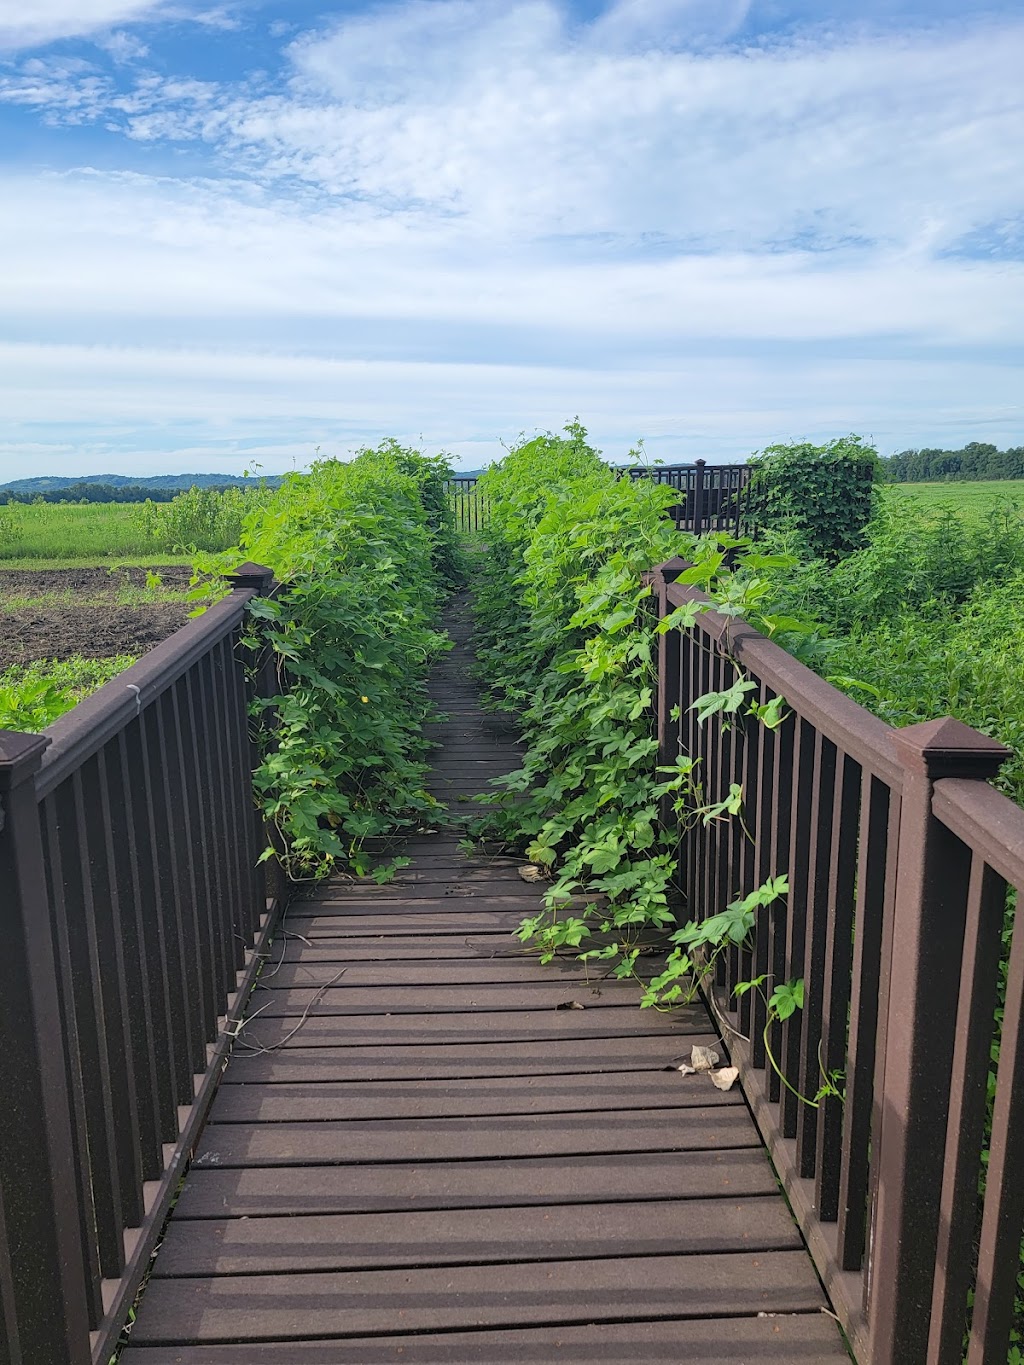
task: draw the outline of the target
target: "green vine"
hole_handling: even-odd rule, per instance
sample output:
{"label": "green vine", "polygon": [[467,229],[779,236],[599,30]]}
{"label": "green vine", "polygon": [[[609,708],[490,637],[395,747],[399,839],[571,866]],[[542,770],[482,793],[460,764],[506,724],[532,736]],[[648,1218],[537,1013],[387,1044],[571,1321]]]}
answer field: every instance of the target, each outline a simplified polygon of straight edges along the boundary
{"label": "green vine", "polygon": [[[276,597],[251,602],[248,643],[253,650],[270,650],[279,687],[275,696],[257,702],[253,719],[263,757],[254,779],[267,823],[278,835],[262,856],[279,858],[288,876],[296,881],[322,878],[339,865],[363,876],[373,869],[366,841],[432,817],[438,804],[424,789],[427,747],[421,728],[432,712],[424,684],[432,660],[451,644],[435,627],[442,593],[462,571],[452,517],[442,488],[451,471],[443,457],[427,457],[390,441],[347,462],[318,460],[308,475],[294,475],[247,519],[238,548],[198,564],[207,581],[215,583],[242,558],[269,565],[284,586]],[[393,861],[374,874],[385,879],[396,865]]]}
{"label": "green vine", "polygon": [[[521,924],[518,936],[546,961],[567,950],[619,977],[638,976],[638,958],[653,946],[671,945],[663,972],[644,986],[643,1005],[668,1008],[693,999],[720,954],[734,943],[750,946],[757,908],[777,901],[789,889],[782,876],[707,919],[673,931],[681,836],[696,822],[743,818],[743,790],[735,785],[720,802],[707,800],[697,761],[681,751],[671,768],[659,767],[653,709],[658,631],[691,627],[708,608],[749,621],[770,636],[799,640],[804,623],[769,611],[771,587],[760,571],[779,567],[783,557],[758,554],[747,539],[680,534],[664,517],[676,493],[649,480],[618,480],[587,444],[585,430],[574,422],[563,437],[544,436],[518,445],[480,480],[493,508],[477,606],[480,668],[497,705],[517,712],[527,748],[521,769],[498,783],[490,815],[477,830],[518,845],[546,875],[544,907]],[[774,728],[786,718],[781,697],[762,704],[751,697],[756,685],[738,670],[731,687],[693,701],[699,722],[719,713],[727,725],[744,716]],[[679,581],[703,588],[711,601],[686,603],[658,623],[645,573],[651,566],[678,555],[692,562]],[[802,1004],[803,984],[762,981],[747,983],[764,994],[771,1025]],[[674,805],[676,828],[661,827],[658,807],[667,797]]]}

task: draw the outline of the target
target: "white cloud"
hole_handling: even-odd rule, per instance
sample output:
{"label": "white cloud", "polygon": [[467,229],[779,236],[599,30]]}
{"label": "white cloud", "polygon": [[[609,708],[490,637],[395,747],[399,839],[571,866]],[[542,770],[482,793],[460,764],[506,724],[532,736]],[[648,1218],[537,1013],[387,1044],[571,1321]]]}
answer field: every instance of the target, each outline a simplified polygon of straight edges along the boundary
{"label": "white cloud", "polygon": [[63,38],[88,36],[121,24],[151,16],[160,10],[163,0],[0,0],[0,51],[24,49],[42,45]]}
{"label": "white cloud", "polygon": [[134,35],[123,30],[118,30],[103,37],[96,39],[97,45],[107,52],[117,64],[126,64],[144,59],[149,53],[149,47]]}

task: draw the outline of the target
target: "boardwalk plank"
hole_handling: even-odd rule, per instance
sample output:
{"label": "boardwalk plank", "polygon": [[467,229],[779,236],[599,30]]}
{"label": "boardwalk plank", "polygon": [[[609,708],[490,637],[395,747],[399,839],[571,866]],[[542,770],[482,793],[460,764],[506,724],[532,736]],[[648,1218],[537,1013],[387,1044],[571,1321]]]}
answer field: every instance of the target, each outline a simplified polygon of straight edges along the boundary
{"label": "boardwalk plank", "polygon": [[[518,983],[541,983],[584,986],[588,984],[578,964],[571,961],[543,964],[535,957],[517,961],[505,958],[488,961],[454,959],[433,964],[408,963],[401,969],[400,982],[402,987],[437,985],[514,985]],[[299,961],[286,958],[273,974],[267,972],[260,980],[260,989],[290,989],[296,987],[323,985],[330,981],[339,966],[345,964],[344,945],[335,950],[306,950]],[[348,986],[393,988],[396,983],[396,969],[389,963],[353,963],[348,965],[344,980]],[[645,976],[653,976],[662,968],[663,958],[652,958],[639,964]],[[323,951],[333,951],[333,956],[325,959]],[[590,977],[590,984],[601,979],[595,974]],[[635,992],[631,1004],[636,1005]]]}
{"label": "boardwalk plank", "polygon": [[738,1197],[777,1194],[777,1184],[766,1154],[758,1147],[687,1153],[647,1152],[593,1156],[509,1159],[458,1163],[399,1163],[317,1168],[314,1180],[306,1167],[191,1168],[175,1210],[175,1218],[250,1217],[273,1214],[342,1213],[428,1209],[487,1208],[540,1204],[672,1199],[719,1196]]}
{"label": "boardwalk plank", "polygon": [[[580,1010],[511,1011],[507,1013],[484,1012],[461,1015],[418,1015],[330,1016],[310,1015],[295,1041],[307,1048],[318,1046],[351,1046],[483,1042],[488,1040],[548,1042],[561,1038],[590,1038],[640,1036],[667,1036],[709,1031],[706,1015],[695,1008],[679,1011],[670,1020],[656,1014],[600,1007]],[[267,1047],[281,1043],[294,1026],[294,1021],[259,1017],[242,1037]]]}
{"label": "boardwalk plank", "polygon": [[439,1268],[151,1280],[146,1296],[146,1313],[139,1316],[132,1334],[138,1342],[264,1340],[392,1332],[397,1322],[407,1331],[433,1331],[466,1327],[530,1325],[559,1321],[569,1324],[646,1318],[816,1311],[824,1304],[822,1292],[803,1250],[524,1263],[511,1272],[506,1265]]}
{"label": "boardwalk plank", "polygon": [[706,1107],[588,1113],[585,1123],[561,1114],[432,1120],[404,1119],[316,1123],[208,1124],[200,1141],[193,1164],[200,1167],[287,1164],[311,1165],[367,1161],[451,1161],[649,1150],[679,1151],[751,1146],[759,1142],[745,1107],[712,1105]]}
{"label": "boardwalk plank", "polygon": [[504,982],[490,985],[468,984],[399,985],[363,987],[343,981],[335,986],[280,988],[257,992],[252,1003],[262,1017],[300,1015],[313,1003],[321,1015],[442,1012],[469,1013],[480,1011],[518,1011],[555,1008],[572,1001],[586,1008],[627,1008],[636,1011],[636,989],[616,983],[589,986],[578,981],[568,984],[556,980],[545,983]]}
{"label": "boardwalk plank", "polygon": [[634,1108],[712,1107],[721,1104],[742,1104],[738,1090],[718,1091],[705,1076],[682,1078],[678,1072],[652,1071],[600,1075],[503,1077],[472,1080],[460,1079],[339,1083],[318,1079],[299,1083],[222,1086],[211,1111],[211,1122],[262,1122],[376,1119],[400,1113],[403,1118],[467,1117],[535,1113],[571,1113]]}
{"label": "boardwalk plank", "polygon": [[592,1258],[602,1257],[612,1244],[618,1256],[651,1256],[762,1250],[793,1250],[802,1244],[785,1206],[774,1198],[565,1205],[427,1212],[277,1217],[176,1222],[169,1228],[154,1274],[163,1278],[452,1265]]}
{"label": "boardwalk plank", "polygon": [[808,1315],[618,1323],[565,1327],[367,1338],[328,1342],[289,1342],[127,1349],[121,1365],[682,1365],[761,1365],[850,1365],[833,1323],[820,1314]]}
{"label": "boardwalk plank", "polygon": [[586,1072],[591,1074],[628,1069],[634,1073],[660,1070],[687,1056],[692,1045],[717,1046],[718,1039],[699,1028],[708,1022],[696,1019],[695,1032],[623,1037],[551,1040],[541,1049],[531,1042],[478,1041],[462,1044],[308,1048],[290,1045],[267,1055],[236,1051],[221,1085],[321,1081],[427,1080],[463,1077],[558,1075]]}

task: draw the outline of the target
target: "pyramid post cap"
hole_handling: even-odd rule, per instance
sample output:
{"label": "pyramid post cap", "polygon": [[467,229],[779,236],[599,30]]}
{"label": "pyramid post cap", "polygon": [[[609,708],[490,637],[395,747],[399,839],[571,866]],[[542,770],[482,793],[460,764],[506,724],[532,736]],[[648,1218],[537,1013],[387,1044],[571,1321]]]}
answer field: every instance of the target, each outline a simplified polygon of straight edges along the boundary
{"label": "pyramid post cap", "polygon": [[232,573],[226,575],[227,580],[231,583],[234,589],[248,589],[263,593],[270,587],[274,578],[274,572],[270,567],[248,561],[238,566]]}
{"label": "pyramid post cap", "polygon": [[906,766],[925,773],[934,780],[944,777],[970,777],[985,779],[995,776],[1001,766],[1011,755],[1011,751],[996,740],[973,729],[954,717],[946,716],[916,724],[894,731],[894,743],[899,757]]}

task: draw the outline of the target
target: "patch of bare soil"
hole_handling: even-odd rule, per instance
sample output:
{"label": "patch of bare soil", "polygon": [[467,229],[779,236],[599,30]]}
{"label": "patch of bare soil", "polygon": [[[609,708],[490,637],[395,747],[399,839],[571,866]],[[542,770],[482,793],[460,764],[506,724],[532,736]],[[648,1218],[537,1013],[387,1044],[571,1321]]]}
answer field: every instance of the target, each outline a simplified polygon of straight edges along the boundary
{"label": "patch of bare soil", "polygon": [[[142,589],[146,587],[146,569],[120,569],[112,573],[105,569],[72,568],[53,570],[0,570],[0,669],[44,659],[63,660],[76,655],[88,658],[102,658],[122,654],[142,655],[187,622],[190,605],[183,597],[126,605],[116,600],[126,587]],[[175,566],[160,570],[163,589],[182,591],[188,586],[189,568]],[[39,597],[38,605],[24,601]]]}

